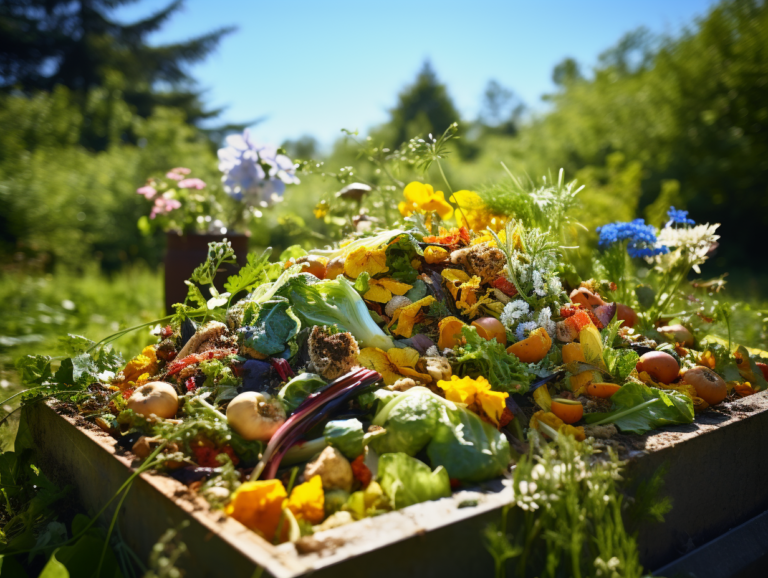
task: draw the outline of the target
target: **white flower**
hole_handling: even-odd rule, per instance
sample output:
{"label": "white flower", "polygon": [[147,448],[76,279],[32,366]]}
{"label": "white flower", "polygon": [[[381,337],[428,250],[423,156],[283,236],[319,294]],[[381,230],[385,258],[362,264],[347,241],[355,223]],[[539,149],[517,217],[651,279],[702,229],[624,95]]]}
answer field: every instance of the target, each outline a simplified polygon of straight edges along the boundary
{"label": "white flower", "polygon": [[551,311],[550,307],[544,307],[539,313],[537,321],[538,325],[546,330],[550,337],[554,337],[556,332],[556,324],[551,319]]}
{"label": "white flower", "polygon": [[720,237],[714,233],[720,225],[703,224],[688,228],[675,228],[669,227],[662,229],[658,236],[658,245],[664,245],[670,248],[670,252],[647,259],[650,263],[654,263],[660,272],[666,272],[673,268],[683,257],[696,272],[700,273],[699,265],[707,261],[709,251],[717,246],[717,241]]}
{"label": "white flower", "polygon": [[547,288],[545,287],[543,279],[541,274],[538,270],[534,270],[533,275],[533,284],[534,292],[541,297],[545,297],[547,294]]}
{"label": "white flower", "polygon": [[521,341],[527,337],[529,333],[533,331],[540,326],[534,321],[530,321],[528,322],[523,322],[518,325],[515,333],[518,341]]}
{"label": "white flower", "polygon": [[562,285],[561,281],[559,277],[555,275],[556,276],[552,276],[548,284],[549,294],[552,296],[558,296],[562,289]]}
{"label": "white flower", "polygon": [[528,303],[521,299],[513,301],[506,304],[500,317],[501,322],[507,329],[512,330],[513,326],[526,315],[530,312],[530,307]]}

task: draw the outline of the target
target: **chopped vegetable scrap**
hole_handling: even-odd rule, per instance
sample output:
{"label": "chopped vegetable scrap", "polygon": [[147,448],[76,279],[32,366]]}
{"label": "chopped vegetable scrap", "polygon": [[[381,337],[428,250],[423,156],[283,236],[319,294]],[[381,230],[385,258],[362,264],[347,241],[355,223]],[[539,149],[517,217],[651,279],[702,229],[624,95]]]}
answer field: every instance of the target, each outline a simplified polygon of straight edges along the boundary
{"label": "chopped vegetable scrap", "polygon": [[[654,245],[646,225],[641,239],[629,238],[636,227],[601,227],[601,279],[581,280],[566,256],[560,229],[529,225],[485,207],[479,194],[460,190],[449,198],[426,183],[408,183],[400,209],[406,224],[397,229],[367,230],[337,247],[307,252],[301,247],[288,248],[278,264],[254,256],[213,300],[204,299],[199,288],[231,251],[228,242],[210,244],[209,258],[189,281],[189,296],[172,317],[161,320],[158,341],[125,363],[106,346],[72,336],[74,354],[53,373],[50,357],[27,357],[18,368],[27,383],[50,388],[143,459],[159,447],[155,468],[188,483],[214,506],[271,542],[299,539],[301,535],[451,495],[454,488],[506,475],[515,464],[510,448],[531,437],[544,444],[590,436],[641,435],[664,426],[691,423],[707,407],[767,389],[765,357],[701,331],[703,317],[714,321],[716,313],[673,318],[671,287],[657,293],[646,284],[649,266],[662,272],[669,255]],[[628,258],[645,259],[644,285],[633,282],[625,269],[613,275],[612,262],[625,267]],[[610,255],[618,246],[631,254]]]}

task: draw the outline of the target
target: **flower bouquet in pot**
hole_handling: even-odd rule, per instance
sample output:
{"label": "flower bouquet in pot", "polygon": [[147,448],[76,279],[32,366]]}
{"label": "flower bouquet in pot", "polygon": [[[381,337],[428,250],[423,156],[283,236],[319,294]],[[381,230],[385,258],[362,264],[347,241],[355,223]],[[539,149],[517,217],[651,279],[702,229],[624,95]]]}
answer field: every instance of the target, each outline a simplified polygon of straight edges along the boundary
{"label": "flower bouquet in pot", "polygon": [[[183,281],[190,277],[196,266],[206,259],[209,243],[229,240],[239,265],[245,264],[248,247],[249,228],[253,220],[263,217],[263,210],[280,201],[287,185],[299,183],[295,164],[277,147],[256,143],[247,128],[243,133],[227,136],[226,146],[218,150],[219,168],[222,174],[221,183],[208,183],[194,175],[191,169],[183,167],[172,168],[163,176],[152,176],[136,191],[151,203],[150,213],[139,219],[138,226],[143,233],[150,234],[159,229],[165,231],[167,238],[167,249],[165,261],[165,293],[166,310],[170,312],[173,304],[184,300],[188,290]],[[232,272],[225,269],[219,275],[221,282]]]}

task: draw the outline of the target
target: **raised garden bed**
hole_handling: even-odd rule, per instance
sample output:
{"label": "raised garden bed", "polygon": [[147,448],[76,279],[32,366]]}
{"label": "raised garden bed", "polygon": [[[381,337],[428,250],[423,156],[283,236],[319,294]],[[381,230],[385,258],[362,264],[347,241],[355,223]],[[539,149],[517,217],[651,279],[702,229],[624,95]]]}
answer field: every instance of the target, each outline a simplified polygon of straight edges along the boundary
{"label": "raised garden bed", "polygon": [[[316,576],[438,576],[492,575],[493,561],[483,547],[482,530],[498,517],[498,510],[511,497],[501,480],[434,502],[427,502],[304,538],[298,542],[273,546],[237,522],[209,509],[208,503],[171,478],[143,473],[130,491],[118,520],[123,539],[141,556],[146,557],[162,533],[188,519],[190,525],[181,534],[190,551],[183,564],[188,576],[214,576],[251,577],[258,565],[275,577]],[[639,537],[641,560],[647,569],[657,569],[768,509],[768,495],[764,480],[768,478],[768,456],[759,441],[768,426],[768,391],[725,404],[699,415],[693,425],[663,428],[645,436],[621,436],[611,442],[630,463],[627,473],[636,485],[666,464],[668,468],[664,492],[674,503],[664,523],[642,528]],[[45,472],[57,482],[74,484],[79,501],[90,511],[96,512],[131,474],[133,456],[116,445],[114,439],[78,416],[61,415],[43,402],[24,408],[24,414],[39,452],[38,461]]]}

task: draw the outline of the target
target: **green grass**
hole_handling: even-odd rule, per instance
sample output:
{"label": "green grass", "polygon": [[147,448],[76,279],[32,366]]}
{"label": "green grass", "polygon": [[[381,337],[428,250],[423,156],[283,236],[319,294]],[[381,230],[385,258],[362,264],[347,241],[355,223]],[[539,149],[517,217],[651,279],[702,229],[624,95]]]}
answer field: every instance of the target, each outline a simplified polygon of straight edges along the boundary
{"label": "green grass", "polygon": [[[6,399],[22,389],[13,365],[18,358],[28,354],[60,355],[64,353],[58,337],[71,333],[98,340],[122,328],[153,320],[163,315],[163,284],[162,273],[143,267],[130,268],[110,277],[105,276],[94,266],[81,273],[61,270],[49,275],[4,274],[0,279],[0,301],[2,308],[0,315],[0,400]],[[148,330],[141,330],[130,334],[115,342],[114,347],[129,359],[145,345],[154,341]],[[6,450],[15,436],[18,414],[14,414],[0,430],[0,449]],[[19,404],[19,397],[2,407],[2,415]]]}

